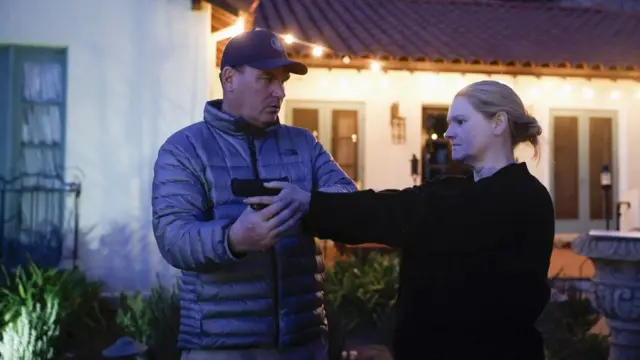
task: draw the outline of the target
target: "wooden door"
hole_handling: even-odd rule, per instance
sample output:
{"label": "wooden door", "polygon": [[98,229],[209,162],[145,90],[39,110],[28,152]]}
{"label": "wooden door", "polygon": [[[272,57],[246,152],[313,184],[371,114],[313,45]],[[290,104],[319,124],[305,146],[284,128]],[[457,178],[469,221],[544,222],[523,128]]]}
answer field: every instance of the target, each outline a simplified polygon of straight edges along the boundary
{"label": "wooden door", "polygon": [[308,129],[331,154],[338,164],[352,180],[362,187],[362,159],[363,147],[360,124],[363,118],[363,105],[358,103],[335,102],[287,101],[286,108],[286,123]]}
{"label": "wooden door", "polygon": [[608,165],[612,171],[613,183],[609,200],[611,214],[613,218],[613,206],[617,198],[618,189],[614,131],[615,127],[615,114],[603,112],[587,111],[567,111],[552,113],[552,125],[553,147],[551,159],[552,173],[552,194],[556,210],[557,232],[562,233],[584,233],[592,229],[605,229],[605,196],[600,183],[600,173],[604,165]]}
{"label": "wooden door", "polygon": [[332,152],[335,160],[352,180],[359,181],[358,174],[358,112],[354,110],[332,110]]}

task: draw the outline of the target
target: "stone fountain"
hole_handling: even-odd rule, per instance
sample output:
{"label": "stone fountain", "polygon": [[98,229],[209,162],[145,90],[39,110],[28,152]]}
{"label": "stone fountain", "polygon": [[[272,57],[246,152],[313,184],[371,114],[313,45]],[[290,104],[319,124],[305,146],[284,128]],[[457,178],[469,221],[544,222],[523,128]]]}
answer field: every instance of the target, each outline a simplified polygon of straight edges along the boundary
{"label": "stone fountain", "polygon": [[593,288],[596,306],[603,314],[611,332],[609,360],[640,360],[640,232],[601,231],[593,230],[586,235],[580,237],[573,242],[572,247],[576,253],[590,258],[595,268],[595,276],[593,280]]}

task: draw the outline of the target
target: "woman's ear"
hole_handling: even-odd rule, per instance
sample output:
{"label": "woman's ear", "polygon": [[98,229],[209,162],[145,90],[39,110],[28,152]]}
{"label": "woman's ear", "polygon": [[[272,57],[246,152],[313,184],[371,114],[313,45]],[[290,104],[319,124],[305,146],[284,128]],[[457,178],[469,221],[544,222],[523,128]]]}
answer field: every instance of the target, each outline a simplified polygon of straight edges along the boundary
{"label": "woman's ear", "polygon": [[509,123],[508,125],[509,120],[507,114],[504,112],[498,112],[493,118],[493,124],[494,134],[496,135],[500,135],[504,133],[506,129],[509,129]]}

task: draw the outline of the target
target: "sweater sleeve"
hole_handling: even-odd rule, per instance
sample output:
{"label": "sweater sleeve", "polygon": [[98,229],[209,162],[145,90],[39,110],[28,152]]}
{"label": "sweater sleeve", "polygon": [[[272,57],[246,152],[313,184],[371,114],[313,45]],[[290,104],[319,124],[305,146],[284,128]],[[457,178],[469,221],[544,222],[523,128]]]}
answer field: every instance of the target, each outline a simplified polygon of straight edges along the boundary
{"label": "sweater sleeve", "polygon": [[309,210],[303,221],[306,229],[320,238],[328,239],[347,244],[379,243],[394,247],[400,247],[416,228],[418,221],[421,217],[423,190],[422,185],[402,190],[388,190],[377,192],[370,190],[358,191],[350,193],[329,193],[316,191],[312,192]]}

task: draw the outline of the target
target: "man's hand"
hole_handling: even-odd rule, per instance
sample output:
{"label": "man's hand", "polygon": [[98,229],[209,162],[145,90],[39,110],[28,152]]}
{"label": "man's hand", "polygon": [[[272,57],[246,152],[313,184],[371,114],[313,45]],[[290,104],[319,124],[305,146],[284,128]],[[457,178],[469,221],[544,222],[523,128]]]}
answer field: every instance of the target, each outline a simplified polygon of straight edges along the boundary
{"label": "man's hand", "polygon": [[276,196],[261,196],[248,198],[243,201],[247,204],[257,204],[274,205],[281,202],[290,203],[302,214],[308,211],[310,199],[310,193],[307,192],[301,189],[297,186],[288,182],[270,182],[263,185],[268,188],[281,189],[281,192]]}
{"label": "man's hand", "polygon": [[302,215],[298,209],[298,205],[290,201],[279,201],[268,206],[261,210],[257,211],[247,207],[241,215],[231,227],[229,231],[229,237],[228,242],[230,250],[236,254],[240,254],[255,251],[263,251],[271,248],[286,231],[295,225]]}

